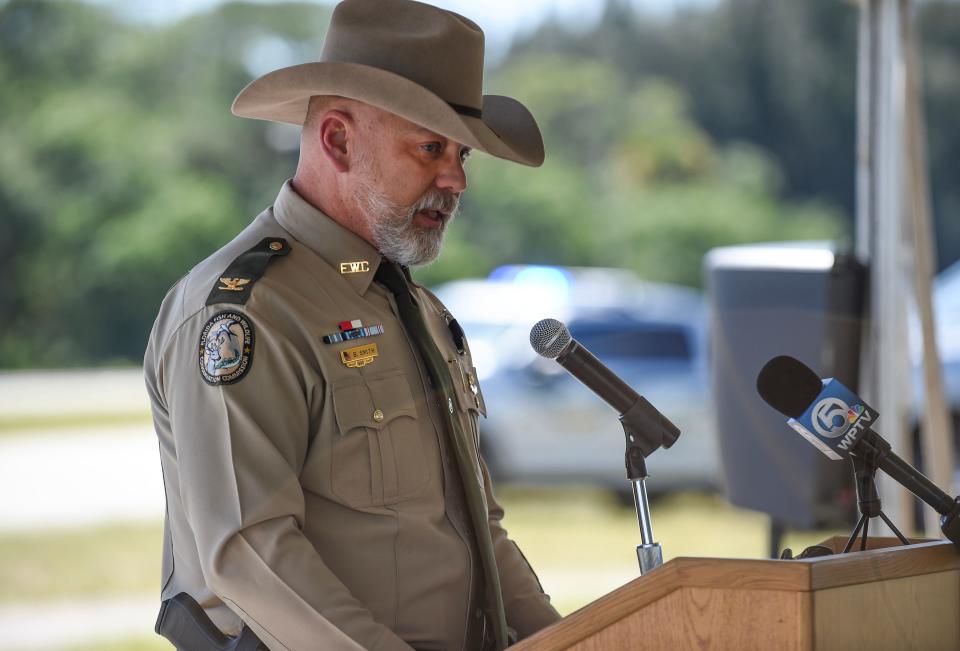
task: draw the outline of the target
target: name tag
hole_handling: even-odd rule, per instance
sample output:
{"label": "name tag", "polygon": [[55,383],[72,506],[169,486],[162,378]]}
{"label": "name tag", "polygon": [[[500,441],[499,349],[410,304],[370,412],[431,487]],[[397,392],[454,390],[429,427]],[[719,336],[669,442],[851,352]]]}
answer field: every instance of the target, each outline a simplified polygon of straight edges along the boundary
{"label": "name tag", "polygon": [[359,368],[373,362],[379,354],[377,344],[373,343],[346,349],[340,352],[341,360],[344,365],[351,368]]}

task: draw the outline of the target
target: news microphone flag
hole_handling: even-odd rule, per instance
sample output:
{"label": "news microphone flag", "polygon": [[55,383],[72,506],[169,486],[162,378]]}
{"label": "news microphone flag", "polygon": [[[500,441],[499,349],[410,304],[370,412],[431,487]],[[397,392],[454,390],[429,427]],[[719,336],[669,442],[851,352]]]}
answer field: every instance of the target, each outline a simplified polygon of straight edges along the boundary
{"label": "news microphone flag", "polygon": [[849,456],[851,449],[877,419],[879,414],[854,393],[836,379],[828,378],[823,381],[823,388],[804,413],[796,419],[791,418],[787,421],[790,426],[831,459],[840,460]]}

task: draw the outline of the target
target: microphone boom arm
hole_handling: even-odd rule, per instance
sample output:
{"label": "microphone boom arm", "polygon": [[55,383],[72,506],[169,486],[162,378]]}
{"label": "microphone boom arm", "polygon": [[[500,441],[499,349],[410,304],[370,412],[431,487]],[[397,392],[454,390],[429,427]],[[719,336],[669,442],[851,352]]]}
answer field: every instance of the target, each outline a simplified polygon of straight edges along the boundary
{"label": "microphone boom arm", "polygon": [[893,454],[887,454],[891,449],[889,444],[871,430],[867,430],[863,440],[872,453],[876,455],[877,467],[903,486],[908,488],[915,496],[935,510],[941,516],[940,520],[941,530],[945,537],[956,545],[960,547],[960,497],[952,498],[910,464]]}
{"label": "microphone boom arm", "polygon": [[621,414],[619,419],[624,429],[627,442],[627,477],[632,480],[647,476],[643,459],[661,447],[670,448],[682,432],[647,400],[635,392],[627,383],[610,371],[588,350],[575,340],[571,340],[569,345],[556,359],[567,371],[595,393],[601,396]]}

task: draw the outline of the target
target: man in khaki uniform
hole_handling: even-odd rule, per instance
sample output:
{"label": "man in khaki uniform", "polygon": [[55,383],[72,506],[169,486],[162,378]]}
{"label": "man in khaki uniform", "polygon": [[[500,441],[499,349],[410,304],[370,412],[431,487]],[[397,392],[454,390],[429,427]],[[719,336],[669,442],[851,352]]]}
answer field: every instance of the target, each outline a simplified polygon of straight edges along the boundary
{"label": "man in khaki uniform", "polygon": [[481,649],[505,647],[508,636],[525,637],[560,618],[521,553],[499,524],[503,515],[478,452],[478,419],[485,407],[468,346],[453,317],[431,293],[411,280],[406,267],[432,261],[467,183],[463,163],[472,148],[535,167],[544,159],[540,132],[526,108],[508,97],[482,96],[483,34],[475,24],[459,15],[407,0],[345,0],[334,12],[320,61],[274,71],[252,82],[233,102],[236,115],[304,125],[299,166],[273,203],[231,242],[195,267],[166,295],[145,355],[145,371],[159,440],[167,501],[162,598],[189,592],[224,633],[235,634],[246,623],[270,649]]}

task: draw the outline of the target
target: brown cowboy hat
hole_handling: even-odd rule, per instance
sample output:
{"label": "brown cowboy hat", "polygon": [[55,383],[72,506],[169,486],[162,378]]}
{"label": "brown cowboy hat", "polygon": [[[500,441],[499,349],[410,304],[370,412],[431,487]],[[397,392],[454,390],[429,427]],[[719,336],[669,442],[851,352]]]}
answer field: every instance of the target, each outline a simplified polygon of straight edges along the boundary
{"label": "brown cowboy hat", "polygon": [[395,114],[453,140],[491,155],[531,166],[539,166],[545,157],[540,131],[530,112],[519,102],[509,97],[482,94],[484,32],[473,22],[459,14],[410,0],[345,0],[335,7],[319,61],[275,70],[252,81],[235,98],[231,111],[237,116],[303,125],[311,95],[336,95],[359,100]]}

